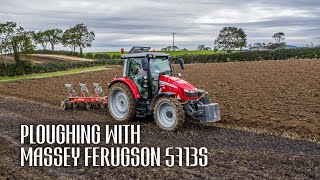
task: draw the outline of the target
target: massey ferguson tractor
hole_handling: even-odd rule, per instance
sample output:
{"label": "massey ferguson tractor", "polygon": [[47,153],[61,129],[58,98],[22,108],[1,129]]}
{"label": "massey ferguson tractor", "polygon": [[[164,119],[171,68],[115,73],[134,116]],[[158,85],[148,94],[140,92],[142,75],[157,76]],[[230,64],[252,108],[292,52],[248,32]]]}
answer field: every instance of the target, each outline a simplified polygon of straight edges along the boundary
{"label": "massey ferguson tractor", "polygon": [[[218,103],[211,103],[207,92],[203,90],[198,89],[188,82],[180,79],[181,73],[175,74],[172,63],[178,61],[182,70],[184,67],[184,62],[182,58],[172,57],[167,54],[159,52],[150,52],[150,47],[133,47],[128,54],[124,54],[120,57],[124,60],[124,66],[123,77],[114,77],[108,86],[108,97],[96,95],[87,97],[83,95],[74,97],[70,92],[71,84],[66,84],[70,97],[62,102],[62,108],[71,107],[74,109],[80,104],[88,109],[94,104],[107,104],[111,116],[117,121],[129,121],[137,117],[153,116],[159,127],[165,130],[172,131],[178,130],[184,123],[186,116],[204,123],[211,122],[215,122],[220,120],[220,112]],[[80,84],[82,93],[84,84]]]}

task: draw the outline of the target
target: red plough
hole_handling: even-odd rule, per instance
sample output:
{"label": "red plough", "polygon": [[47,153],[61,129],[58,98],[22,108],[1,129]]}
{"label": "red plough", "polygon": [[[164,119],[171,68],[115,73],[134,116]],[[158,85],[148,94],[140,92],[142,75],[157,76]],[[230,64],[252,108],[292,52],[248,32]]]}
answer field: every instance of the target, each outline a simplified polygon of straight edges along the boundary
{"label": "red plough", "polygon": [[85,108],[85,109],[89,110],[92,108],[99,108],[103,109],[106,107],[107,101],[107,96],[104,95],[104,92],[102,88],[100,83],[93,83],[95,93],[93,94],[95,95],[91,95],[86,85],[87,84],[84,84],[80,83],[80,96],[78,96],[74,89],[72,84],[65,84],[68,94],[68,98],[61,102],[61,108],[64,110],[72,109],[76,109],[79,107]]}

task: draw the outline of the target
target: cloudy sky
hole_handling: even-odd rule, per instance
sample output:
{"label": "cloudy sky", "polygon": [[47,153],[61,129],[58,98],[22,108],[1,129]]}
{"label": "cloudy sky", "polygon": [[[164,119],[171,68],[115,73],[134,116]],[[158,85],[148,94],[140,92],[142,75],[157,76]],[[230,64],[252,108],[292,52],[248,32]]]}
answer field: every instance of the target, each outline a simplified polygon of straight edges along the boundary
{"label": "cloudy sky", "polygon": [[320,0],[228,0],[116,0],[29,0],[0,0],[0,23],[7,21],[13,21],[17,22],[27,30],[44,30],[50,28],[60,28],[64,30],[78,23],[83,23],[96,33],[96,38],[92,48],[87,48],[86,51],[111,51],[118,50],[122,47],[128,48],[134,45],[152,46],[153,48],[158,49],[172,44],[172,32],[176,32],[176,45],[180,48],[196,49],[197,45],[203,44],[210,46],[218,34],[220,29],[225,26],[235,26],[243,28],[247,34],[249,43],[260,42],[273,42],[272,35],[280,30],[286,34],[286,43],[301,46],[305,46],[312,43],[316,45],[320,44]]}

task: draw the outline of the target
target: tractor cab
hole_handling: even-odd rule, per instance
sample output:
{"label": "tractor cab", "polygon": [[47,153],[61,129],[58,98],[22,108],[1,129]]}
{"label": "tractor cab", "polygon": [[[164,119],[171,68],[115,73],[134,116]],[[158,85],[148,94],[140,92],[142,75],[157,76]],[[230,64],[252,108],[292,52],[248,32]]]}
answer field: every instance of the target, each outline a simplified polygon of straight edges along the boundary
{"label": "tractor cab", "polygon": [[170,55],[164,53],[158,52],[149,52],[150,47],[133,47],[128,54],[122,55],[122,57],[124,60],[124,68],[123,77],[127,77],[131,79],[138,88],[140,94],[144,99],[150,98],[150,99],[154,96],[159,93],[159,81],[161,75],[174,76],[174,71],[171,63],[172,59]]}

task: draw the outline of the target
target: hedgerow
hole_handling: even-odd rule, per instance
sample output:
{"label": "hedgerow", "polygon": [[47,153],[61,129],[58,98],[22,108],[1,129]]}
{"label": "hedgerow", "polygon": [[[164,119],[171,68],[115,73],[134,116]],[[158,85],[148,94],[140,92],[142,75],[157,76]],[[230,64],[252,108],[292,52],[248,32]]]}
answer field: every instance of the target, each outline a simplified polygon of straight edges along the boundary
{"label": "hedgerow", "polygon": [[111,59],[111,56],[108,54],[95,54],[94,57],[94,59],[100,59],[98,60],[107,59]]}
{"label": "hedgerow", "polygon": [[[34,54],[53,54],[60,55],[73,56],[80,57],[80,53],[76,52],[60,50],[56,51],[44,50],[38,50],[34,51]],[[120,55],[112,55],[112,56],[106,53],[102,54],[97,54],[93,55],[93,53],[87,53],[85,57],[87,58],[94,59],[120,59]]]}
{"label": "hedgerow", "polygon": [[[315,59],[320,58],[320,48],[301,48],[299,49],[286,49],[263,51],[245,51],[233,53],[224,54],[220,53],[214,54],[199,54],[195,55],[191,54],[182,55],[183,58],[186,64],[197,63],[207,63],[224,62],[247,61],[275,60],[298,59]],[[88,62],[74,62],[56,63],[40,65],[34,65],[29,61],[19,61],[19,63],[13,64],[6,64],[0,63],[0,76],[12,76],[35,73],[42,73],[58,71],[73,69],[78,68],[90,67],[102,65],[122,65],[124,60],[118,59],[121,57],[114,55],[116,56],[111,57],[107,54],[97,54],[93,57],[99,60]],[[55,51],[53,52],[62,54],[66,55],[71,54],[74,52],[64,51]],[[51,51],[45,52],[47,54]],[[92,57],[90,54],[88,58]],[[37,51],[38,53],[41,51]]]}
{"label": "hedgerow", "polygon": [[59,50],[55,51],[45,50],[36,50],[35,49],[34,54],[49,54],[62,55],[71,56],[75,56],[80,57],[80,53],[76,52],[69,51]]}
{"label": "hedgerow", "polygon": [[111,65],[119,65],[123,64],[123,60],[96,60],[98,61],[94,61],[88,62],[89,61],[83,62],[74,62],[56,63],[52,63],[41,65],[33,65],[31,64],[27,66],[22,64],[18,65],[14,64],[9,64],[5,65],[4,63],[0,64],[0,76],[13,76],[29,74],[44,73],[52,72],[61,71],[79,68],[83,68],[96,66]]}
{"label": "hedgerow", "polygon": [[224,62],[247,61],[273,60],[299,59],[315,59],[320,58],[320,48],[301,48],[297,49],[281,49],[277,50],[259,51],[245,51],[233,53],[223,54],[212,54],[194,55],[190,54],[182,55],[183,58],[186,64],[195,63],[203,63]]}

